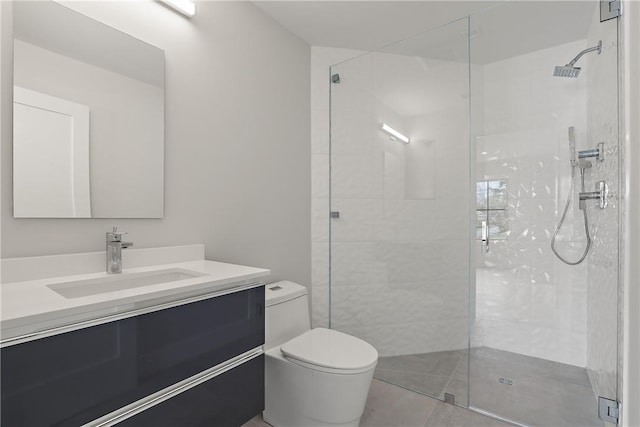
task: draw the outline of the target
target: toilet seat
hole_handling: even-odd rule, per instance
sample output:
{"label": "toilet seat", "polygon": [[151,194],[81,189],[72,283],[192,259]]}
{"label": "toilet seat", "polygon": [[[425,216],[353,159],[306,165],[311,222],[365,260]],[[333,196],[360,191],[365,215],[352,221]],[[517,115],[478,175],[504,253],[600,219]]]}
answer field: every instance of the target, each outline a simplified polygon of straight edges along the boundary
{"label": "toilet seat", "polygon": [[314,328],[282,344],[280,350],[286,359],[301,366],[327,373],[344,374],[356,374],[365,372],[376,366],[378,354],[374,347],[360,339],[337,331],[324,328]]}

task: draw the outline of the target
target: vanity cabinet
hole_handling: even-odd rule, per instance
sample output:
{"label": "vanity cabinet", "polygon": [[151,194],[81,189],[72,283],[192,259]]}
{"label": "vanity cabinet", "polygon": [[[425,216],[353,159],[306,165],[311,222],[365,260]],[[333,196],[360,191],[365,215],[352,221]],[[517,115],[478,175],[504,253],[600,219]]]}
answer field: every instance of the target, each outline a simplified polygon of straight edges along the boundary
{"label": "vanity cabinet", "polygon": [[264,409],[264,354],[201,384],[119,423],[117,427],[180,427],[184,426],[201,427],[220,427],[224,426],[235,427],[240,426]]}
{"label": "vanity cabinet", "polygon": [[261,347],[264,342],[264,286],[260,286],[197,301],[2,348],[0,356],[1,370],[1,423],[3,427],[70,426],[93,425],[129,408],[139,407],[140,402],[146,402],[146,406],[132,417],[114,418],[123,426],[197,426],[240,425],[262,411],[264,399],[264,365]]}

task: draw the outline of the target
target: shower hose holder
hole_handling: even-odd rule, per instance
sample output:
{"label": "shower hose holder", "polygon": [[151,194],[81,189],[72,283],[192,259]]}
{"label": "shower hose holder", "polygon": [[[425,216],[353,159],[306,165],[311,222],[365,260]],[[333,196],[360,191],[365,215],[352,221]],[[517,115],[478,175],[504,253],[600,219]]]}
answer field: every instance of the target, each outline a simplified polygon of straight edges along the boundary
{"label": "shower hose holder", "polygon": [[599,162],[604,161],[605,147],[605,142],[601,142],[597,144],[596,149],[584,150],[578,152],[578,159],[595,158]]}

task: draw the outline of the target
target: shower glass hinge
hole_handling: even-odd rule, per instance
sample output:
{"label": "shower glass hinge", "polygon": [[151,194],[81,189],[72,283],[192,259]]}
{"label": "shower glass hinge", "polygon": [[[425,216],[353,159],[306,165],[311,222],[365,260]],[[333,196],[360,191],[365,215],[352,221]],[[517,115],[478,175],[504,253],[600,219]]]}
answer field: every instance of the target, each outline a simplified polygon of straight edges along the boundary
{"label": "shower glass hinge", "polygon": [[339,211],[331,211],[330,213],[330,217],[333,219],[339,219],[340,215]]}
{"label": "shower glass hinge", "polygon": [[609,0],[600,0],[600,22],[602,22],[621,16],[621,0],[616,0],[611,1]]}
{"label": "shower glass hinge", "polygon": [[621,406],[620,402],[602,397],[598,397],[598,414],[600,419],[606,422],[612,423],[617,425],[619,421]]}
{"label": "shower glass hinge", "polygon": [[340,83],[340,75],[337,73],[336,73],[332,75],[331,78],[332,83],[336,83],[334,84]]}

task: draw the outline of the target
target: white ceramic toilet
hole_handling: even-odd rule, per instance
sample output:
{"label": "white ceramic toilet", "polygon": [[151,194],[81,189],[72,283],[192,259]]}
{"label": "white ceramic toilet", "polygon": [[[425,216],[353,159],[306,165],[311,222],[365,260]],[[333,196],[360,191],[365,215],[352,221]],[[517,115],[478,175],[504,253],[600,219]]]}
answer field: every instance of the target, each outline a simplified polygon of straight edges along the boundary
{"label": "white ceramic toilet", "polygon": [[266,286],[265,375],[265,409],[262,416],[266,422],[277,427],[346,426],[357,427],[363,412],[378,356],[376,349],[361,339],[333,330],[322,328],[311,329],[306,288],[290,281],[282,281]]}

